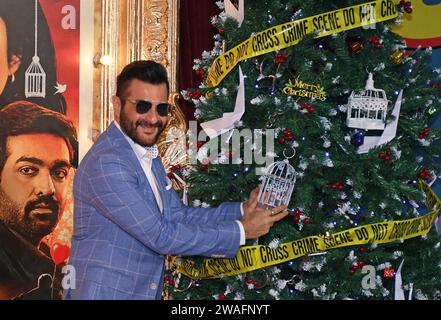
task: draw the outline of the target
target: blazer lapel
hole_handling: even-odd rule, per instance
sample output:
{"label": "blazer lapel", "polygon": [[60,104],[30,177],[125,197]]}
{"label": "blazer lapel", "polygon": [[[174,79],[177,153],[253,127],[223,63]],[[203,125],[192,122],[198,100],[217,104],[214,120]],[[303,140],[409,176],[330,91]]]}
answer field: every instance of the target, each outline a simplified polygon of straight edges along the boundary
{"label": "blazer lapel", "polygon": [[[140,183],[144,194],[144,196],[148,197],[149,203],[154,203],[158,212],[159,210],[152,188],[149,183],[142,167],[134,151],[124,136],[118,128],[112,122],[106,131],[110,138],[111,143],[116,149],[117,147],[118,152],[126,155],[138,175],[141,179]],[[162,187],[158,186],[162,197]],[[159,179],[157,179],[159,184]],[[152,168],[153,170],[153,163]]]}
{"label": "blazer lapel", "polygon": [[141,172],[143,173],[143,170],[139,161],[135,153],[130,145],[124,136],[119,129],[115,126],[113,122],[112,122],[107,130],[110,137],[111,144],[117,149],[119,153],[125,154],[129,159],[131,163],[138,173]]}

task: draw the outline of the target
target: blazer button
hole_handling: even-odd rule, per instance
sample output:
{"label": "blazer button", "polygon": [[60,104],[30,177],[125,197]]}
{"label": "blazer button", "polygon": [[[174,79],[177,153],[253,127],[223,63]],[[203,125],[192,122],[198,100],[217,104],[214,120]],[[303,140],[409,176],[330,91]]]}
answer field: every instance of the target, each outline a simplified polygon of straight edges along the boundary
{"label": "blazer button", "polygon": [[156,283],[152,283],[149,285],[150,289],[154,290],[158,288],[157,287]]}

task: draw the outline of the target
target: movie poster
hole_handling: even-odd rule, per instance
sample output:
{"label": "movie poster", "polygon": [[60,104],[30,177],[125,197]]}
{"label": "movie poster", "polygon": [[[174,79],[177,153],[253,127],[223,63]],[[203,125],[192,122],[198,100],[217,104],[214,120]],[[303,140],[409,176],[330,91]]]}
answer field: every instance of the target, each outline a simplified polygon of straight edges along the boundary
{"label": "movie poster", "polygon": [[69,255],[70,240],[72,235],[73,209],[72,184],[78,160],[79,86],[80,12],[80,0],[0,0],[0,299],[62,299],[62,289],[63,267]]}

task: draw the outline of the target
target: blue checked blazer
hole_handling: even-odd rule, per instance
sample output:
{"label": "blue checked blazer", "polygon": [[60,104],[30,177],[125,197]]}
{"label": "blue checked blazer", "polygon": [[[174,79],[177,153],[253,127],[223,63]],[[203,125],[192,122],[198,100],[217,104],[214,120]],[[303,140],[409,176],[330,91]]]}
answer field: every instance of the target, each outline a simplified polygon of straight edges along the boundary
{"label": "blue checked blazer", "polygon": [[167,188],[167,181],[165,171],[159,158],[152,160],[152,170],[157,180],[164,207],[162,214],[159,210],[153,192],[135,153],[120,130],[112,123],[92,147],[81,162],[74,180],[74,231],[69,262],[75,269],[75,287],[65,291],[65,299],[161,299],[164,267],[164,254],[192,256],[193,255],[234,257],[239,247],[240,239],[240,228],[236,221],[241,219],[240,203],[224,203],[217,208],[204,209],[186,207],[172,188]]}

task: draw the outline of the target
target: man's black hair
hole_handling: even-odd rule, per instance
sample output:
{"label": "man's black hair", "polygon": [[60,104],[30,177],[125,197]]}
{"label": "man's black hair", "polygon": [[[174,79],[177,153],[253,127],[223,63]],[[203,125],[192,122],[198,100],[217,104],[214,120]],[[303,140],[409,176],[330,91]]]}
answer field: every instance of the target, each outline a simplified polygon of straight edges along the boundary
{"label": "man's black hair", "polygon": [[167,87],[167,91],[169,94],[170,90],[169,83],[166,69],[160,64],[150,60],[139,60],[131,63],[126,66],[119,75],[117,79],[117,89],[116,96],[123,98],[129,85],[131,80],[136,79],[155,85],[165,83]]}

